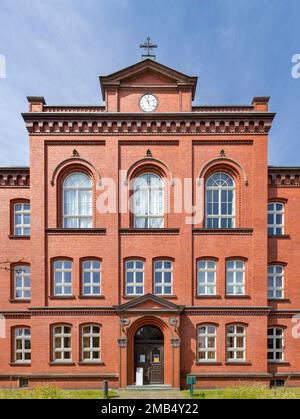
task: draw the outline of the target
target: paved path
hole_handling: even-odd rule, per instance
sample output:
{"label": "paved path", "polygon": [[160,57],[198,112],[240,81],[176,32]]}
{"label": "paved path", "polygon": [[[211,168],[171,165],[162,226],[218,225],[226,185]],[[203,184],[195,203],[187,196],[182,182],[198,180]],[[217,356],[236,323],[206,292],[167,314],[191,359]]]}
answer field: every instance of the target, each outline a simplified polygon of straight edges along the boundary
{"label": "paved path", "polygon": [[124,399],[142,399],[146,400],[151,399],[185,399],[184,394],[182,392],[174,390],[169,391],[167,390],[152,390],[148,391],[144,390],[139,391],[135,390],[120,390],[122,391],[118,391],[118,396],[115,398]]}

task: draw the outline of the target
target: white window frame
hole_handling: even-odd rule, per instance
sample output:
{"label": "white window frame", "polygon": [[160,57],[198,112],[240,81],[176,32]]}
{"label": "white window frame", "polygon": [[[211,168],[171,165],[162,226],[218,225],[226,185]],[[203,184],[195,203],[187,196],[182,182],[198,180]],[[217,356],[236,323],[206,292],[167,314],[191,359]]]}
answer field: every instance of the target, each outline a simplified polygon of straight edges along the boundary
{"label": "white window frame", "polygon": [[[31,361],[31,331],[30,327],[16,327],[14,330],[14,362],[20,364],[29,363],[30,365]],[[21,348],[17,348],[18,344],[17,343],[19,340]],[[29,342],[29,348],[26,348],[26,342]],[[26,355],[28,355],[29,353],[30,358],[26,360]],[[19,354],[21,359],[18,359],[18,354]],[[29,335],[28,333],[29,330]]]}
{"label": "white window frame", "polygon": [[[73,172],[65,178],[63,182],[62,195],[62,202],[63,224],[63,228],[74,228],[78,229],[83,228],[92,228],[93,224],[92,204],[93,200],[93,191],[92,182],[88,175],[82,172]],[[91,192],[90,203],[91,209],[91,213],[87,214],[81,214],[79,209],[80,205],[79,198],[79,192]],[[74,201],[76,208],[76,214],[65,214],[65,191],[75,191],[76,195],[76,199]],[[89,180],[90,186],[66,186],[66,181],[72,177],[72,176],[80,175],[85,177]],[[66,224],[70,218],[76,220],[76,227],[70,227]],[[79,222],[82,220],[87,220],[87,226],[81,227]]]}
{"label": "white window frame", "polygon": [[[57,297],[72,296],[73,294],[73,262],[67,259],[61,259],[59,260],[54,260],[53,263],[53,296]],[[65,281],[65,273],[67,272],[71,272],[71,281],[70,283]],[[55,273],[61,273],[61,283],[57,282]],[[71,264],[71,268],[65,268],[65,264],[66,262]],[[62,293],[57,293],[56,288],[58,287],[62,289]],[[57,262],[62,264],[62,268],[60,268],[56,267]],[[70,288],[70,293],[65,292],[66,288]]]}
{"label": "white window frame", "polygon": [[[198,362],[215,362],[217,359],[217,326],[208,324],[207,325],[203,324],[204,325],[199,325],[197,331],[197,340],[198,354],[197,359],[198,357]],[[204,346],[200,348],[200,342],[201,338],[204,339]],[[212,347],[209,347],[209,340],[210,340],[213,339],[214,343]],[[204,358],[201,357],[200,354],[204,354]],[[214,331],[209,330],[214,328]],[[208,356],[211,354],[213,357]],[[201,329],[205,329],[202,332]]]}
{"label": "white window frame", "polygon": [[[151,172],[147,172],[149,173],[144,173],[135,179],[133,180],[134,186],[134,192],[132,198],[133,206],[134,224],[134,228],[140,228],[136,226],[136,221],[139,219],[146,219],[146,226],[141,228],[147,228],[145,229],[158,228],[151,225],[151,220],[161,220],[161,224],[159,228],[164,228],[164,186],[163,181],[160,176]],[[138,209],[139,209],[136,203],[136,197],[142,189],[147,195],[147,208],[145,213],[139,213]],[[156,214],[151,214],[151,198],[154,192],[157,192],[161,198],[160,207],[161,205],[161,212]],[[150,177],[154,177],[160,180],[160,184],[158,187],[151,186],[150,181]],[[139,185],[138,188],[136,184],[140,178],[144,178],[147,177],[145,185]]]}
{"label": "white window frame", "polygon": [[[217,272],[217,263],[215,260],[209,259],[201,259],[197,261],[197,295],[202,296],[209,296],[216,295],[216,288],[217,284],[216,280]],[[213,283],[208,281],[208,274],[213,271],[214,277],[214,281]],[[200,283],[200,275],[204,273],[204,281]],[[213,262],[214,266],[214,268],[207,266]],[[200,288],[205,288],[205,292],[200,292]],[[204,268],[200,267],[201,264],[205,264]],[[213,291],[214,292],[209,292],[209,291]]]}
{"label": "white window frame", "polygon": [[[231,259],[226,261],[226,295],[229,296],[240,296],[245,295],[245,282],[246,268],[246,264],[244,260],[240,259]],[[243,282],[237,282],[237,273],[241,273],[242,272],[243,274]],[[244,267],[240,268],[237,268],[237,263],[242,263]],[[229,273],[232,273],[232,282],[229,282]],[[230,292],[228,291],[229,287],[232,287],[234,291]],[[233,262],[233,268],[230,268],[228,265]],[[242,292],[237,292],[240,287],[242,290]]]}
{"label": "white window frame", "polygon": [[[270,225],[268,221],[268,235],[274,236],[279,235],[284,235],[285,212],[285,204],[282,202],[280,202],[273,201],[268,203],[268,218],[270,214],[271,215],[272,215],[274,219],[274,223]],[[282,224],[277,224],[276,221],[276,215],[281,215],[282,217]],[[276,209],[276,205],[281,205],[282,209],[283,210],[278,210]],[[277,233],[276,229],[281,229],[281,233]],[[271,205],[272,207],[273,205],[273,209],[269,209]],[[269,232],[269,229],[272,229],[272,232]]]}
{"label": "white window frame", "polygon": [[[206,228],[225,228],[235,228],[236,219],[235,208],[235,182],[233,178],[228,174],[224,172],[218,172],[213,174],[207,179],[206,184],[206,203],[205,207],[206,219]],[[230,203],[229,201],[223,202],[223,204],[232,205],[232,214],[222,214],[222,191],[232,191],[232,200]],[[217,179],[217,175],[220,178],[222,175],[225,176],[232,181],[232,186],[224,185],[208,185],[209,180],[215,178],[214,182],[221,181],[221,179]],[[218,192],[218,197],[217,201],[208,202],[208,192],[213,192]],[[218,205],[218,214],[208,213],[208,205],[211,204],[213,205],[214,203]],[[218,219],[218,227],[209,226],[209,221],[214,219]],[[231,220],[231,227],[222,226],[222,220]]]}
{"label": "white window frame", "polygon": [[[90,259],[88,260],[84,260],[80,263],[82,263],[82,295],[86,297],[93,296],[101,296],[101,281],[101,270],[102,264],[100,260],[94,259]],[[94,273],[99,273],[99,283],[95,282],[94,281]],[[90,278],[89,282],[85,282],[85,273],[88,273]],[[85,263],[90,263],[92,267],[88,268],[85,268]],[[84,289],[88,287],[90,289],[90,293],[86,293]],[[94,267],[95,262],[99,263],[99,269]],[[94,288],[99,288],[99,293],[94,292]]]}
{"label": "white window frame", "polygon": [[[101,328],[99,325],[93,324],[85,324],[87,325],[82,325],[81,334],[82,332],[82,362],[90,363],[95,362],[100,362],[101,360]],[[98,337],[99,341],[99,346],[94,348],[93,343],[93,339]],[[89,345],[87,348],[84,343],[85,338],[89,340]],[[99,354],[98,358],[93,357],[93,354],[98,352]],[[97,333],[93,331],[93,328],[98,328],[99,332]],[[89,354],[89,358],[85,358],[84,355],[85,353]],[[88,327],[89,331],[85,333],[85,331]]]}
{"label": "white window frame", "polygon": [[[272,264],[268,266],[268,299],[273,300],[279,300],[284,299],[284,285],[285,267],[282,265],[276,264]],[[277,286],[277,279],[280,278],[281,280],[281,286]],[[276,296],[277,292],[281,292],[281,296],[280,297]],[[277,272],[277,268],[278,268],[282,269],[280,273]],[[269,281],[272,280],[272,286],[269,286]]]}
{"label": "white window frame", "polygon": [[[14,267],[14,299],[17,300],[30,300],[31,298],[31,270],[29,265],[19,265]],[[29,277],[29,286],[25,286],[25,279]],[[22,286],[17,286],[17,281],[19,279],[21,279]],[[24,267],[25,268],[30,271],[28,272],[24,272]],[[22,295],[20,296],[17,295],[18,291]],[[29,293],[29,295],[25,296],[25,293]]]}
{"label": "white window frame", "polygon": [[[57,363],[61,363],[72,362],[72,328],[70,325],[62,324],[58,324],[60,325],[55,325],[52,330],[53,338],[52,346],[53,350],[52,354],[53,358],[53,362]],[[65,338],[69,338],[70,340],[70,347],[65,347]],[[60,339],[60,347],[56,347],[56,339]],[[56,358],[56,353],[61,353],[61,358]],[[64,355],[67,353],[71,354],[69,358]],[[62,332],[57,332],[56,330],[60,328]],[[69,332],[67,332],[67,329],[69,329]]]}
{"label": "white window frame", "polygon": [[[160,260],[155,260],[154,263],[154,294],[157,295],[172,295],[173,293],[173,261],[166,259],[162,259]],[[156,283],[156,273],[161,273],[162,282],[160,283]],[[170,273],[171,275],[171,282],[166,282],[165,273]],[[162,292],[159,293],[155,291],[157,287],[158,287],[162,288]],[[158,262],[162,263],[162,268],[157,268],[156,265]],[[171,266],[172,267],[166,269],[165,264],[170,262]],[[167,287],[171,288],[171,292],[165,292],[165,291],[166,286]]]}
{"label": "white window frame", "polygon": [[[279,363],[284,361],[284,328],[280,327],[269,327],[268,330],[268,361],[270,363]],[[277,329],[281,331],[281,335],[277,335],[276,333]],[[277,341],[281,342],[280,346],[282,347],[278,348],[277,347]],[[281,359],[277,359],[276,355],[278,354],[281,355]],[[272,348],[269,348],[269,344],[270,340],[272,343]],[[272,354],[272,358],[269,358],[269,354]]]}
{"label": "white window frame", "polygon": [[[226,358],[228,362],[242,362],[246,360],[246,327],[243,325],[237,324],[235,325],[228,325],[226,329]],[[238,346],[237,342],[241,337],[243,340],[243,346]],[[232,338],[233,340],[233,345],[229,347],[229,339]],[[243,328],[243,332],[237,332],[238,328]],[[233,357],[229,357],[229,352],[233,352]],[[233,332],[229,332],[229,328],[233,328]],[[243,355],[242,357],[238,357],[237,355],[238,353]]]}
{"label": "white window frame", "polygon": [[[14,235],[19,236],[30,236],[30,203],[26,202],[17,202],[15,203],[14,204]],[[16,216],[21,216],[21,223],[16,223]],[[25,216],[29,216],[29,224],[26,224],[24,220]],[[21,210],[20,208],[18,211],[17,206],[21,206]],[[25,205],[29,207],[29,209],[25,209]],[[24,233],[27,228],[29,232]],[[20,231],[22,232],[17,232],[18,229],[22,230]]]}
{"label": "white window frame", "polygon": [[[144,269],[145,271],[145,265],[144,261],[137,259],[136,260],[132,259],[133,260],[127,260],[125,263],[125,291],[126,295],[131,296],[139,296],[144,295],[144,290],[145,274]],[[136,275],[139,271],[143,273],[143,282],[139,283],[140,282],[136,282]],[[133,274],[133,282],[128,282],[127,274],[130,272],[134,273]],[[143,288],[143,292],[141,293],[137,293],[136,290],[137,287],[141,287]],[[136,267],[137,263],[138,262],[143,264],[143,268],[138,268]],[[131,293],[128,292],[128,287],[133,287],[133,292]],[[126,266],[130,263],[133,263],[133,268],[129,268]]]}

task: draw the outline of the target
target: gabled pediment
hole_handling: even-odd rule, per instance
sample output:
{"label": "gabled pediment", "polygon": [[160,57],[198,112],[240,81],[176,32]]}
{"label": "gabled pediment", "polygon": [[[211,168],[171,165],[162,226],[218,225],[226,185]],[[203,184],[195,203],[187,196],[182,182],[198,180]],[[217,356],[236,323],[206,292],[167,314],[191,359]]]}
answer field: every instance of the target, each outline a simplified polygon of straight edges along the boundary
{"label": "gabled pediment", "polygon": [[117,87],[125,84],[152,85],[163,85],[172,84],[178,86],[184,86],[189,87],[192,91],[193,98],[194,98],[197,81],[197,77],[186,75],[162,64],[150,59],[146,59],[133,65],[111,74],[107,76],[100,76],[100,81],[103,99],[105,99],[105,90],[109,87]]}
{"label": "gabled pediment", "polygon": [[155,313],[159,312],[180,313],[184,310],[184,306],[175,304],[165,299],[155,295],[151,294],[147,294],[140,297],[138,297],[128,302],[114,307],[114,308],[118,313],[125,312],[138,312]]}

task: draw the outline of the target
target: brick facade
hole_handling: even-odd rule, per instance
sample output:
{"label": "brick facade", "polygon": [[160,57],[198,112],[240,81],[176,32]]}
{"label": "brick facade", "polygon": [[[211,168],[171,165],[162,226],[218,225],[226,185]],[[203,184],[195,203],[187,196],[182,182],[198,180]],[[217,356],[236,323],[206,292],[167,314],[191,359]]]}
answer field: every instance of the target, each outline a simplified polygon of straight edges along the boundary
{"label": "brick facade", "polygon": [[[112,387],[125,387],[135,383],[134,345],[136,332],[145,325],[157,326],[164,334],[163,383],[176,388],[185,385],[187,373],[196,374],[198,387],[224,386],[241,381],[260,381],[268,384],[275,380],[284,380],[289,385],[297,385],[300,377],[299,351],[300,341],[294,333],[300,306],[300,292],[297,286],[299,272],[300,230],[297,218],[300,195],[300,168],[268,167],[267,156],[269,131],[275,114],[268,111],[268,97],[255,97],[249,106],[192,106],[198,78],[187,76],[151,60],[144,61],[100,79],[105,106],[48,106],[42,97],[29,97],[29,112],[23,114],[30,140],[30,168],[0,168],[0,233],[1,263],[0,303],[1,311],[5,319],[5,336],[0,341],[0,385],[4,387],[17,386],[29,380],[29,386],[50,383],[66,387],[99,387],[106,378]],[[144,172],[154,172],[170,181],[170,195],[164,194],[164,205],[170,209],[164,216],[164,227],[159,229],[134,229],[129,212],[98,213],[97,204],[105,178],[114,179],[118,191],[123,188],[129,198],[128,182]],[[235,181],[235,227],[228,229],[208,229],[203,218],[195,218],[193,225],[186,222],[187,213],[175,211],[176,196],[175,179],[190,179],[192,190],[192,204],[200,195],[200,203],[205,201],[204,181],[215,172],[227,172]],[[85,172],[92,181],[92,229],[64,229],[62,222],[62,184],[67,175],[75,172]],[[101,262],[101,295],[96,297],[82,296],[82,261],[95,258]],[[173,266],[173,295],[154,296],[153,273],[154,262],[159,259],[171,259]],[[144,261],[144,296],[134,297],[125,294],[125,262],[131,258]],[[101,359],[86,364],[82,358],[82,327],[87,324],[101,326]],[[53,294],[53,261],[64,259],[72,262],[72,296],[58,297]],[[197,292],[197,261],[207,259],[216,261],[216,291],[214,295],[199,296]],[[53,327],[63,324],[71,328],[72,355],[68,362],[53,362]],[[242,325],[245,331],[245,358],[235,362],[228,361],[226,346],[227,325]],[[245,289],[242,295],[226,295],[226,261],[243,260],[245,268]],[[216,358],[206,362],[199,361],[197,337],[199,325],[214,325],[216,332]],[[14,266],[30,265],[31,298],[23,301],[14,298]],[[268,299],[267,269],[269,264],[284,266],[284,298],[272,300]],[[284,335],[284,358],[279,362],[268,362],[267,345],[268,327],[281,327]],[[14,203],[30,202],[31,218],[30,237],[14,235]],[[23,327],[31,330],[31,363],[16,362],[14,329]],[[284,206],[284,234],[268,237],[267,202],[281,202]],[[154,112],[142,112],[139,105],[140,96],[150,92],[156,96],[158,105]],[[122,205],[118,197],[117,210]]]}

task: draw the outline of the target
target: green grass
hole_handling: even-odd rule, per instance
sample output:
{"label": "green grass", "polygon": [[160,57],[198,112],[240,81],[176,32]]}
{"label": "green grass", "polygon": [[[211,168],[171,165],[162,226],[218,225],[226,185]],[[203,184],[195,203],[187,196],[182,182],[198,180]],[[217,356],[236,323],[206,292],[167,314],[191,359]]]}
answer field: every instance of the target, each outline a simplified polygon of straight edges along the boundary
{"label": "green grass", "polygon": [[[102,390],[64,390],[54,387],[43,386],[33,389],[11,390],[0,390],[0,399],[104,399]],[[112,391],[109,391],[109,398],[112,398],[116,396],[116,393]]]}
{"label": "green grass", "polygon": [[[256,384],[251,386],[241,385],[234,387],[230,387],[223,389],[201,390],[194,390],[193,398],[198,399],[300,399],[300,388],[282,388],[270,389],[260,384]],[[189,397],[189,393],[187,390],[185,393],[187,397]]]}

